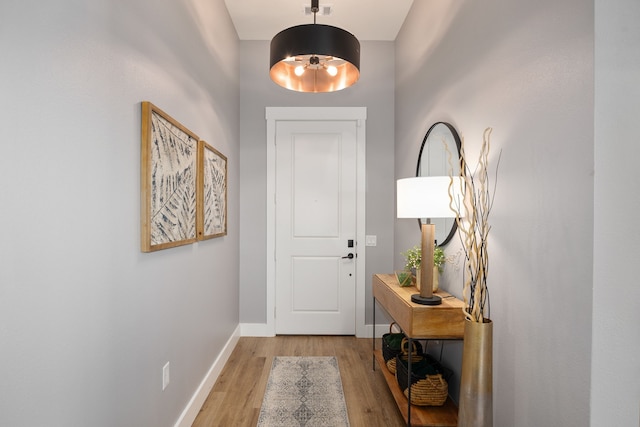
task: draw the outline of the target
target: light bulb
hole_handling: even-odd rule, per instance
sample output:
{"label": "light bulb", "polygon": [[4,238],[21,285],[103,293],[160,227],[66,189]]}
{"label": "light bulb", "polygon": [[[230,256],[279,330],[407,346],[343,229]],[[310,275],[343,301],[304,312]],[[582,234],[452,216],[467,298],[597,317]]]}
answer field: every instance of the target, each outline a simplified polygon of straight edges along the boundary
{"label": "light bulb", "polygon": [[295,69],[294,71],[296,75],[297,76],[301,76],[304,72],[305,71],[304,66],[300,65],[298,65]]}
{"label": "light bulb", "polygon": [[332,65],[331,65],[327,67],[327,73],[332,77],[337,75],[338,71],[336,67]]}

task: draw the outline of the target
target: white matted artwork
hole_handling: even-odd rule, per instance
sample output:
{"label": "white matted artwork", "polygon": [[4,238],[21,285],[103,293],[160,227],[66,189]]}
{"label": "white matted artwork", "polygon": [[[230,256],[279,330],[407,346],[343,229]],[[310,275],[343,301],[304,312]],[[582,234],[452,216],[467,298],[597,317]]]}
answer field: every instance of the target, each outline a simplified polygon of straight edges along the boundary
{"label": "white matted artwork", "polygon": [[227,158],[222,154],[204,141],[199,141],[198,203],[197,218],[198,240],[203,240],[223,236],[227,234]]}
{"label": "white matted artwork", "polygon": [[141,169],[141,249],[144,253],[192,243],[197,240],[196,224],[197,198],[196,180],[197,174],[198,136],[193,133],[160,109],[149,102],[142,102]]}

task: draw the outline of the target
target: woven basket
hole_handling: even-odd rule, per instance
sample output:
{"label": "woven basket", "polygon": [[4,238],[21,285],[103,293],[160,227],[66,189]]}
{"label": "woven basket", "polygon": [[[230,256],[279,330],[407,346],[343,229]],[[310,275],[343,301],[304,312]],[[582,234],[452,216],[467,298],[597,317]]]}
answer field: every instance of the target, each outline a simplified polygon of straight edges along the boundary
{"label": "woven basket", "polygon": [[[441,366],[434,358],[429,355],[425,355],[422,359],[415,362],[412,356],[411,389],[411,403],[420,406],[442,406],[446,402],[448,394],[448,385],[447,380],[453,372]],[[408,372],[406,359],[399,354],[396,359],[396,377],[398,384],[406,397],[408,398]]]}
{"label": "woven basket", "polygon": [[402,340],[406,337],[402,332],[396,333],[393,332],[393,326],[397,324],[394,321],[389,328],[389,333],[383,334],[382,339],[382,354],[387,368],[391,373],[395,374],[395,360],[397,355],[401,353],[401,347]]}
{"label": "woven basket", "polygon": [[[408,342],[405,335],[401,332],[397,333],[393,333],[393,326],[397,324],[394,322],[390,324],[389,333],[383,334],[382,341],[382,352],[384,360],[388,370],[394,375],[396,371],[396,356],[403,353],[402,348],[408,346]],[[422,345],[417,341],[413,341],[412,344],[413,349],[412,356],[412,361],[422,357],[423,352]],[[405,350],[405,358],[406,360],[407,355]]]}

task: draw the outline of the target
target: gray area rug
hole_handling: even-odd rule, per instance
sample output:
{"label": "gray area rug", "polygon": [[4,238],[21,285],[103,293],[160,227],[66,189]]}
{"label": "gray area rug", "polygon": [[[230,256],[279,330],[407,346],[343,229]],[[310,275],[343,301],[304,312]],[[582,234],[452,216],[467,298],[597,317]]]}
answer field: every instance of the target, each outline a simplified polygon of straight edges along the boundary
{"label": "gray area rug", "polygon": [[262,427],[315,427],[319,426],[342,427],[348,427],[349,423],[337,359],[333,357],[275,357],[270,372],[257,426]]}

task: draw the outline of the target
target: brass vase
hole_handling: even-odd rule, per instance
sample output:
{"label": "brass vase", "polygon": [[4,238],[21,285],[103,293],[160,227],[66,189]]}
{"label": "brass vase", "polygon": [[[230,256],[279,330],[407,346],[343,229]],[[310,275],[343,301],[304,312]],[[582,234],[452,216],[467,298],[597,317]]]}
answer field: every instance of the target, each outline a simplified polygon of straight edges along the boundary
{"label": "brass vase", "polygon": [[458,427],[493,427],[492,382],[492,345],[493,323],[487,319],[482,323],[465,320],[462,366],[459,403],[458,422]]}
{"label": "brass vase", "polygon": [[[439,289],[439,272],[438,267],[434,266],[433,285],[433,292],[437,292]],[[415,268],[411,270],[414,272],[415,278],[415,283],[416,287],[420,292],[421,288],[421,269],[419,268]]]}
{"label": "brass vase", "polygon": [[418,291],[420,291],[421,287],[421,269],[419,268],[413,267],[411,268],[412,278],[413,284],[415,285]]}

